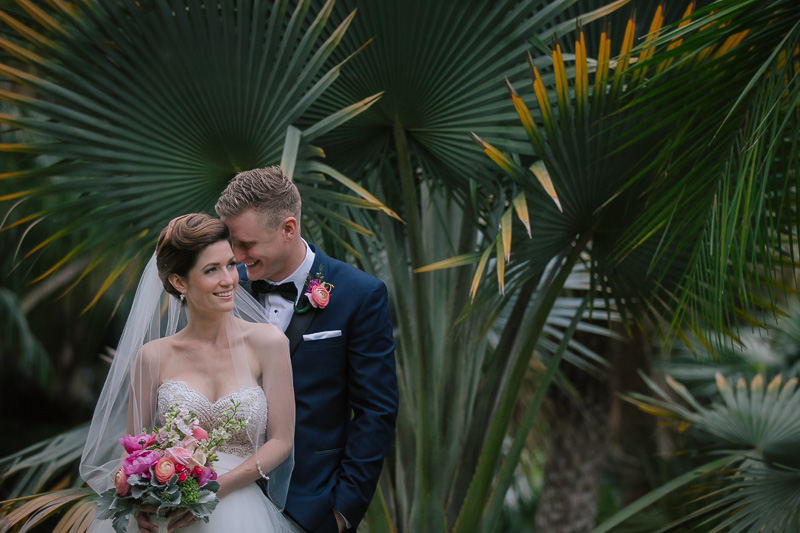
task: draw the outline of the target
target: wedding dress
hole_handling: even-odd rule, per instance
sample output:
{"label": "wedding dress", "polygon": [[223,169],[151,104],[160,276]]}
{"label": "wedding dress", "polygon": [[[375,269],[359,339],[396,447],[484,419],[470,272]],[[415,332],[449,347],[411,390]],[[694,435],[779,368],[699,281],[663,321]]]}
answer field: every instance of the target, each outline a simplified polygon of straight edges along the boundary
{"label": "wedding dress", "polygon": [[[254,453],[253,442],[258,442],[258,435],[263,435],[266,427],[268,409],[265,395],[261,387],[249,387],[223,396],[212,402],[183,381],[167,379],[158,387],[158,402],[159,425],[163,424],[163,417],[168,408],[176,403],[197,414],[199,425],[211,433],[218,425],[217,419],[229,414],[232,400],[240,403],[237,409],[237,417],[242,416],[247,422],[246,429],[234,433],[218,452],[219,459],[214,465],[214,470],[221,475],[233,469]],[[199,521],[185,528],[175,530],[184,533],[234,532],[239,533],[302,533],[302,529],[280,512],[255,483],[251,483],[229,494],[220,500],[208,522]],[[95,521],[89,529],[89,533],[112,533],[111,520],[101,522]],[[139,533],[135,520],[132,516],[128,526],[128,533]]]}

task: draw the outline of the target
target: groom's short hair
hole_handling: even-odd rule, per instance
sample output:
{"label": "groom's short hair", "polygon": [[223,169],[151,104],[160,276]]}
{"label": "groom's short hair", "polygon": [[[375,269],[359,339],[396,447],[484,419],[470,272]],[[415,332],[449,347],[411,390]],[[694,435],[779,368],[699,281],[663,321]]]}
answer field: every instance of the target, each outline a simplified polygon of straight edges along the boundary
{"label": "groom's short hair", "polygon": [[268,228],[276,228],[287,217],[292,216],[300,223],[301,207],[301,200],[299,192],[293,182],[286,177],[279,165],[240,172],[231,180],[221,195],[215,206],[216,214],[221,217],[230,218],[238,216],[249,209],[254,209]]}

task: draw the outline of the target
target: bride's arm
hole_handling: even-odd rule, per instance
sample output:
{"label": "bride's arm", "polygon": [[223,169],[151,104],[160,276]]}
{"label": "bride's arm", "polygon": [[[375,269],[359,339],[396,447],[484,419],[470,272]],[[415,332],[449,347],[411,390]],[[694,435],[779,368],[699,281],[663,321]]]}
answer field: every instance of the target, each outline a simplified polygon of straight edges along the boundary
{"label": "bride's arm", "polygon": [[254,482],[280,464],[288,457],[291,451],[294,437],[295,407],[288,342],[285,336],[277,327],[266,324],[258,325],[250,345],[259,361],[263,389],[267,400],[268,409],[267,430],[267,441],[257,450],[255,454],[231,471],[218,477],[220,488],[217,494],[220,498],[237,489]]}

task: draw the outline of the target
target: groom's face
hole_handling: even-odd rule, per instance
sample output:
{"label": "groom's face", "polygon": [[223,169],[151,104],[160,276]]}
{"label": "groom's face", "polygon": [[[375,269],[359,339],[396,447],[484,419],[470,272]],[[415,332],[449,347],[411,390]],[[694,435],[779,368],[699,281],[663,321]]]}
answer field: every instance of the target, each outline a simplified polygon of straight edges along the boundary
{"label": "groom's face", "polygon": [[278,228],[268,228],[255,210],[250,209],[235,217],[223,217],[222,221],[230,228],[233,249],[236,261],[245,264],[248,278],[252,280],[264,279],[274,281],[281,281],[291,274],[293,270],[289,270],[288,262],[293,234],[292,228],[287,228],[285,224],[281,224]]}

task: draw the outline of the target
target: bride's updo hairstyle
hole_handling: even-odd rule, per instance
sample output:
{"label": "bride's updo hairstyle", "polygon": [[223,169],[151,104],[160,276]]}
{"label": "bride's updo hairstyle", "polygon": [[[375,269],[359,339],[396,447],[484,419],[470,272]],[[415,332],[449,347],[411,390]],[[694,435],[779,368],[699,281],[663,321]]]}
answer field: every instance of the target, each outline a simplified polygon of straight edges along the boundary
{"label": "bride's updo hairstyle", "polygon": [[161,232],[157,241],[156,254],[156,263],[159,277],[166,292],[176,297],[181,295],[168,279],[171,274],[186,277],[196,261],[200,253],[208,246],[217,242],[230,239],[230,231],[224,223],[217,219],[205,214],[197,213],[192,213],[173,218]]}

